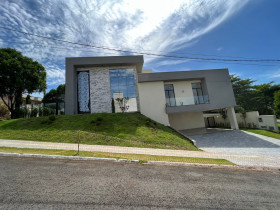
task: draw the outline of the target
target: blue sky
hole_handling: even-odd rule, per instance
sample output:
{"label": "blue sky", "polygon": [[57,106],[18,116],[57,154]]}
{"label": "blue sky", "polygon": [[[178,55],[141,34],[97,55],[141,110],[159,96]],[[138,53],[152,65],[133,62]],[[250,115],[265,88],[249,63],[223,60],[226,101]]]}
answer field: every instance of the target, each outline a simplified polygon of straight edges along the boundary
{"label": "blue sky", "polygon": [[[142,52],[192,57],[240,59],[252,58],[257,59],[280,59],[280,0],[157,0],[124,0],[120,1],[106,0],[58,0],[54,1],[40,0],[0,0],[0,18],[1,26],[36,34],[81,43]],[[48,90],[65,82],[65,57],[94,56],[123,55],[119,52],[101,50],[57,42],[6,30],[0,28],[0,47],[8,47],[15,48],[24,54],[38,61],[45,66],[47,73]],[[152,56],[144,56],[145,64],[143,69],[151,69],[155,72],[193,70],[219,68],[228,68],[231,74],[236,74],[243,78],[251,78],[260,83],[273,81],[280,83],[280,62],[237,62],[197,61],[182,59],[161,58]]]}

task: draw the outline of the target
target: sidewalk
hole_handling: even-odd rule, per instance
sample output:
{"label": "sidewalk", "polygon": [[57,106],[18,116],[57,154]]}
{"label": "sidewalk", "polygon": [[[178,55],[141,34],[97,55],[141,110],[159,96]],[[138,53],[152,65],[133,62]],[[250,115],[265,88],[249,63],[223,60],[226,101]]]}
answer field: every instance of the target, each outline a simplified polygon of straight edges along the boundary
{"label": "sidewalk", "polygon": [[[241,155],[224,154],[212,152],[189,151],[183,150],[159,149],[146,148],[126,147],[115,146],[95,145],[90,145],[80,144],[80,151],[88,151],[103,152],[116,153],[139,154],[167,156],[193,157],[206,158],[226,159],[238,165],[244,166],[263,167],[267,167],[280,168],[280,157],[270,156]],[[77,150],[77,144],[63,143],[41,142],[36,141],[14,140],[6,140],[0,139],[0,147],[9,147],[24,148],[47,149],[75,150]]]}

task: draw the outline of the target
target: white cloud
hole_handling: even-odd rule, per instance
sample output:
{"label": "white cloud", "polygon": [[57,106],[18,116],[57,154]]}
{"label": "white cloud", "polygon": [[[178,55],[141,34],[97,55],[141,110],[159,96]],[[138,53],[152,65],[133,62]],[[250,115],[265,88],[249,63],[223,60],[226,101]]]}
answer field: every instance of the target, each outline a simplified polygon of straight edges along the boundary
{"label": "white cloud", "polygon": [[276,71],[267,75],[266,76],[270,78],[280,78],[280,70],[279,70],[277,71]]}
{"label": "white cloud", "polygon": [[[76,42],[85,43],[121,49],[133,49],[137,51],[154,52],[167,51],[171,52],[189,46],[200,36],[207,33],[226,20],[241,9],[247,2],[247,0],[154,0],[121,0],[117,1],[107,0],[79,0],[35,1],[31,1],[5,0],[0,2],[0,21],[4,26],[27,32],[43,35]],[[0,42],[1,46],[8,46],[16,48],[24,53],[24,55],[32,57],[42,63],[47,69],[49,85],[56,84],[60,82],[64,82],[64,70],[60,67],[64,62],[65,57],[109,55],[120,55],[120,52],[108,51],[101,50],[61,43],[25,35],[0,29]],[[154,61],[158,57],[153,57],[145,56],[145,63]],[[54,65],[50,68],[49,63]],[[171,63],[174,61],[165,61]]]}

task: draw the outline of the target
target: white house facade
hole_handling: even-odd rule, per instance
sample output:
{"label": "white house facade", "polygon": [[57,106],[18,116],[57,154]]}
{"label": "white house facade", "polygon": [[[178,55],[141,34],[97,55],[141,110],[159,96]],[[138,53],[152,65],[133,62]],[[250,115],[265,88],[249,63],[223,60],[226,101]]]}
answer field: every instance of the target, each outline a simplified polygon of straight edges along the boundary
{"label": "white house facade", "polygon": [[110,56],[108,57],[88,57],[66,58],[66,82],[65,105],[65,114],[94,113],[133,112],[140,112],[150,118],[158,122],[172,127],[177,130],[193,129],[205,127],[203,113],[207,111],[223,109],[227,110],[228,118],[233,129],[238,129],[238,126],[234,110],[236,104],[228,69],[223,69],[205,70],[153,73],[149,70],[142,70],[144,61],[142,56]]}

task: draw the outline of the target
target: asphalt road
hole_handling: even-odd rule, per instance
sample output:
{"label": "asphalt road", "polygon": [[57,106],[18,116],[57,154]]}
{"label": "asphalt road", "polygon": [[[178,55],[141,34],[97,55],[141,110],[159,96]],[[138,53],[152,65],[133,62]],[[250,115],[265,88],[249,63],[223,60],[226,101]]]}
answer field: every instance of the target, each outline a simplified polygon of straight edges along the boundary
{"label": "asphalt road", "polygon": [[192,167],[164,166],[112,163],[108,162],[86,161],[53,160],[47,159],[21,158],[0,157],[0,209],[174,209],[280,209],[280,172],[250,171],[231,169],[220,169]]}

